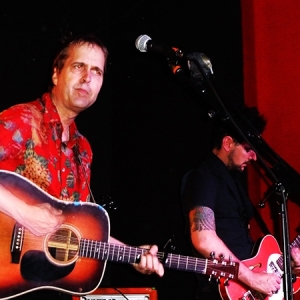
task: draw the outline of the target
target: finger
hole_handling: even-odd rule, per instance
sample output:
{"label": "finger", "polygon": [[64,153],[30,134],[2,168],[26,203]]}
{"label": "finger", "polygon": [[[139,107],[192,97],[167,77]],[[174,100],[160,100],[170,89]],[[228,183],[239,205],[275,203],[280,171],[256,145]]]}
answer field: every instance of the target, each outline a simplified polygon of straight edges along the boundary
{"label": "finger", "polygon": [[149,250],[149,253],[152,255],[156,256],[158,251],[158,247],[156,245],[152,245]]}
{"label": "finger", "polygon": [[62,215],[63,211],[61,209],[57,209],[51,206],[50,206],[49,210],[51,214],[52,213],[54,215],[58,216]]}
{"label": "finger", "polygon": [[155,265],[154,260],[155,262],[155,258],[151,253],[147,253],[146,256],[146,269],[149,270],[153,271],[154,273],[155,269]]}
{"label": "finger", "polygon": [[273,291],[272,291],[268,293],[268,296],[271,297],[274,295]]}
{"label": "finger", "polygon": [[163,264],[159,261],[158,256],[157,258],[158,249],[157,245],[152,245],[150,248],[149,253],[152,253],[150,254],[155,255],[155,258],[153,260],[154,268],[156,273],[161,277],[164,275],[164,268]]}
{"label": "finger", "polygon": [[143,256],[142,254],[138,263],[138,266],[141,270],[146,268],[147,263],[146,256],[144,253]]}
{"label": "finger", "polygon": [[161,278],[164,274],[164,268],[162,264],[160,262],[157,270],[156,272]]}
{"label": "finger", "polygon": [[60,209],[57,209],[52,206],[48,203],[44,203],[37,205],[39,208],[48,210],[51,214],[56,215],[60,215],[64,212]]}
{"label": "finger", "polygon": [[291,250],[291,254],[296,266],[300,265],[300,249],[295,247],[296,248],[292,248]]}
{"label": "finger", "polygon": [[276,281],[280,286],[281,282],[281,278],[276,275],[277,279],[276,277]]}

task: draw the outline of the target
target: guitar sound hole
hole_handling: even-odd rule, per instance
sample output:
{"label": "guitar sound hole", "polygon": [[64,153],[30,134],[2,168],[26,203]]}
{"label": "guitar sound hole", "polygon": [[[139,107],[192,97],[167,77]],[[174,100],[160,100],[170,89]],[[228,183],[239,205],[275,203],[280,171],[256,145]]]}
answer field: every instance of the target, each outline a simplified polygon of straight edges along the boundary
{"label": "guitar sound hole", "polygon": [[49,234],[45,240],[46,244],[45,247],[47,255],[50,261],[57,265],[67,265],[72,263],[76,260],[78,256],[79,246],[79,239],[80,241],[79,233],[72,227],[68,225],[62,225],[61,228],[53,233]]}

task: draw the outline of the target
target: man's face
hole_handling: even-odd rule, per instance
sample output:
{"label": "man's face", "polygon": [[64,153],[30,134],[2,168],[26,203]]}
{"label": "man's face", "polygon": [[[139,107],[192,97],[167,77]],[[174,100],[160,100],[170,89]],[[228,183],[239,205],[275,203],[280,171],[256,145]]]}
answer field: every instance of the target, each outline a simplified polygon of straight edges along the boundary
{"label": "man's face", "polygon": [[54,85],[52,92],[56,104],[61,112],[71,111],[77,114],[92,105],[96,100],[99,92],[102,86],[104,73],[105,57],[101,48],[95,45],[90,45],[86,43],[86,44],[72,46],[69,50],[69,55],[61,71],[55,69],[52,77]]}
{"label": "man's face", "polygon": [[238,144],[240,143],[235,143],[228,155],[228,162],[227,166],[229,170],[238,171],[242,172],[246,166],[250,163],[251,159],[256,161],[257,157],[255,152],[251,149],[249,145],[246,143]]}

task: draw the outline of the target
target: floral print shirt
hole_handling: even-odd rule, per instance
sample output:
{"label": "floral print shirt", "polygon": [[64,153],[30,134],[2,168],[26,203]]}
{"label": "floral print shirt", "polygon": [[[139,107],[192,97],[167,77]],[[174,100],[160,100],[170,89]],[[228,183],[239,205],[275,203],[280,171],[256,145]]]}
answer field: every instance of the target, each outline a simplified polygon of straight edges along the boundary
{"label": "floral print shirt", "polygon": [[[92,157],[92,153],[90,145],[86,138],[79,133],[74,122],[69,127],[69,142],[62,142],[61,138],[62,134],[62,124],[56,108],[51,99],[49,93],[45,93],[43,97],[32,102],[16,105],[0,113],[0,170],[6,170],[15,172],[25,177],[41,188],[49,194],[58,199],[69,201],[89,201],[90,196],[87,184],[90,180],[90,173]],[[77,153],[80,153],[80,158],[77,159]]]}

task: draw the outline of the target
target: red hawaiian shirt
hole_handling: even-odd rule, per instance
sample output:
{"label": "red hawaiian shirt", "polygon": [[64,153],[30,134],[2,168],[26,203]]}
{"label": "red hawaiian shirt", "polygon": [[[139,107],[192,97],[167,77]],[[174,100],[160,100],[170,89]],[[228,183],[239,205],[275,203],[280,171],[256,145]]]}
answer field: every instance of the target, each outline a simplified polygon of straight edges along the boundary
{"label": "red hawaiian shirt", "polygon": [[[86,138],[79,133],[74,122],[70,125],[70,134],[69,141],[63,143],[61,139],[62,133],[62,125],[57,111],[55,106],[51,100],[50,94],[46,93],[43,97],[32,102],[16,105],[0,113],[0,169],[16,172],[30,180],[51,195],[61,200],[78,201],[89,201],[89,190],[87,184],[90,180],[90,173],[92,157],[92,153],[90,145]],[[77,159],[76,153],[80,153],[80,160]]]}

